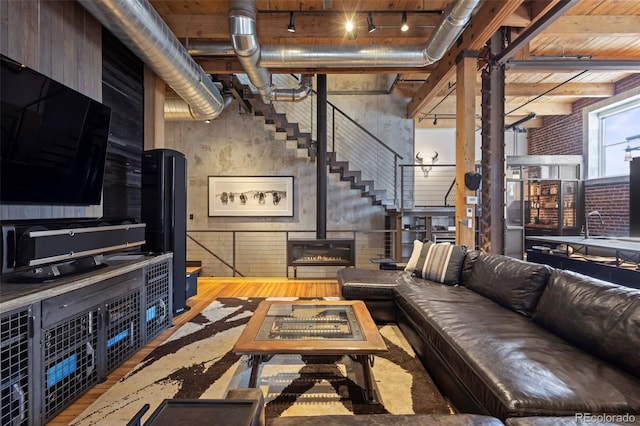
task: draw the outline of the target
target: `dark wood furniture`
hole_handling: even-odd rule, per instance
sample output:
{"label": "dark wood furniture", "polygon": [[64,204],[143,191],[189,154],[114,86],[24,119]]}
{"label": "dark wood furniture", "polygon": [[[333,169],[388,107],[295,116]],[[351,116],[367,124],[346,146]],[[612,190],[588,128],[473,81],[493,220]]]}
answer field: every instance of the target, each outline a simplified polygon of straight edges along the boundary
{"label": "dark wood furniture", "polygon": [[261,362],[270,360],[276,354],[324,355],[348,355],[355,361],[361,364],[364,378],[364,390],[366,400],[373,403],[379,401],[375,387],[371,367],[373,360],[372,355],[388,351],[386,345],[363,301],[262,301],[233,348],[234,353],[250,356],[251,373],[249,387],[256,387]]}

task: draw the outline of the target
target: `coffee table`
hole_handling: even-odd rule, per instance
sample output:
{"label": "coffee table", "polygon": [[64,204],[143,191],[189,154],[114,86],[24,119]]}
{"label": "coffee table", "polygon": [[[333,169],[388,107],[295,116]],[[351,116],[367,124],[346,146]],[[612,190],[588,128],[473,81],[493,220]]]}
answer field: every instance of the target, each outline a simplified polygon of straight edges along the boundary
{"label": "coffee table", "polygon": [[323,355],[347,355],[362,366],[366,402],[375,403],[379,402],[372,373],[373,355],[388,351],[386,345],[367,309],[363,301],[265,301],[261,302],[234,346],[233,352],[242,355],[248,355],[251,368],[249,387],[256,387],[261,362],[269,361],[276,354]]}

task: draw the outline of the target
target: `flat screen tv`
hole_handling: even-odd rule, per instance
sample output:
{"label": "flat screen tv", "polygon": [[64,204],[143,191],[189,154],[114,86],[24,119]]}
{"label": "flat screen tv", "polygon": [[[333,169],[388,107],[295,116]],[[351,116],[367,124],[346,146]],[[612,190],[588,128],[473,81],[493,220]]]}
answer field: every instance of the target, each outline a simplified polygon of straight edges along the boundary
{"label": "flat screen tv", "polygon": [[0,77],[1,126],[0,143],[0,202],[4,204],[91,205],[100,205],[111,114],[110,108],[5,56],[0,55],[1,62]]}

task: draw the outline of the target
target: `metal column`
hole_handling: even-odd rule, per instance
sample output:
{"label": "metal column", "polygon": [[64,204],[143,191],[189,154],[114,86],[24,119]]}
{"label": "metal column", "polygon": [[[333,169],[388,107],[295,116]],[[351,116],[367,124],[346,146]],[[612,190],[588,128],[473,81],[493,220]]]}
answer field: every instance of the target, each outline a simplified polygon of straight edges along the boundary
{"label": "metal column", "polygon": [[317,220],[316,230],[318,239],[326,239],[327,217],[327,183],[328,179],[327,174],[327,81],[325,73],[316,75],[317,93],[317,190]]}
{"label": "metal column", "polygon": [[[504,66],[491,59],[488,68],[482,71],[482,154],[481,158],[482,174],[482,214],[480,226],[480,240],[479,245],[482,251],[498,254],[504,254],[505,228],[504,207],[505,152],[504,131],[505,77]],[[503,30],[499,30],[490,40],[490,52],[492,59],[503,50]]]}

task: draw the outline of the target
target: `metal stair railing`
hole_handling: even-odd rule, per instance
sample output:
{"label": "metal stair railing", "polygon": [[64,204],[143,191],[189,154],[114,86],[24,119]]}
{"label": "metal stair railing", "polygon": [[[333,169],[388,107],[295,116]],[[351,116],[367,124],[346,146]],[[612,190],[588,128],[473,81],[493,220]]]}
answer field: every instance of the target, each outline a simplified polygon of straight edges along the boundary
{"label": "metal stair railing", "polygon": [[[348,162],[349,170],[345,170],[342,174],[352,177],[367,187],[366,192],[370,195],[374,195],[384,204],[398,205],[400,188],[399,176],[400,172],[399,162],[403,157],[369,131],[356,122],[343,111],[330,102],[327,102],[327,119],[328,149],[334,154],[330,155],[337,162]],[[313,91],[308,97],[299,102],[278,102],[274,104],[277,112],[286,114],[288,121],[297,123],[301,132],[310,132],[313,140],[317,140],[316,114],[317,108],[317,93]],[[299,82],[295,76],[282,74],[273,74],[273,83],[279,87],[295,87]]]}
{"label": "metal stair railing", "polygon": [[402,210],[407,209],[431,207],[455,207],[455,200],[451,200],[451,196],[456,194],[451,190],[455,186],[456,164],[433,164],[428,166],[428,173],[424,173],[424,166],[419,164],[413,165],[401,165],[402,172]]}

